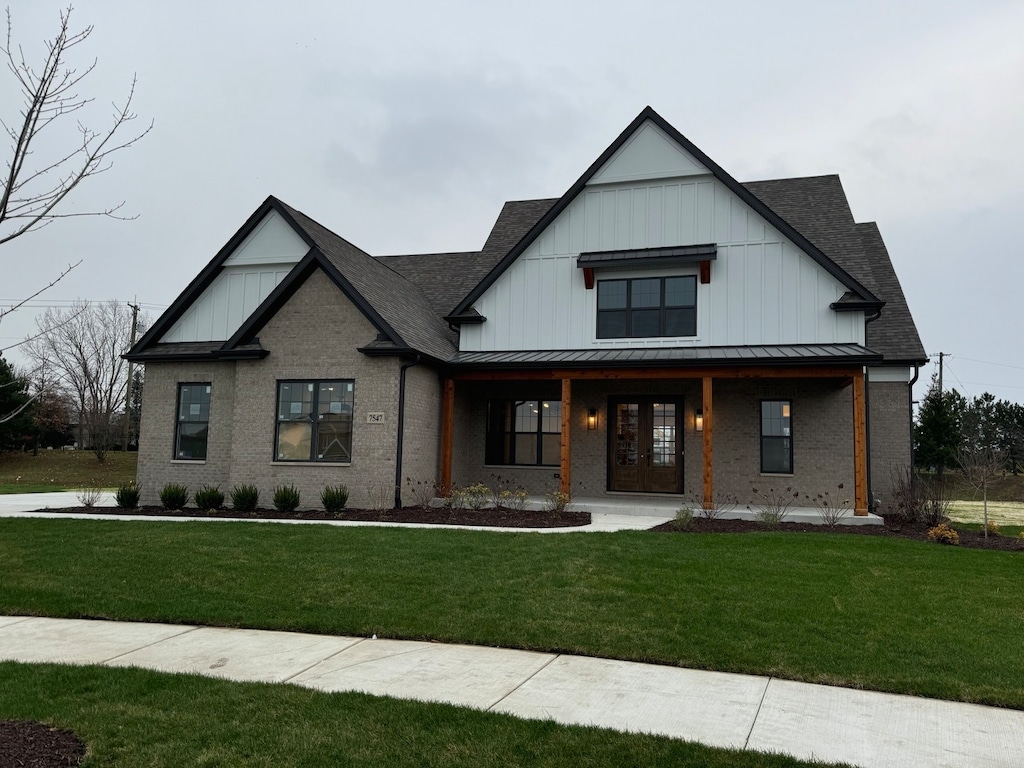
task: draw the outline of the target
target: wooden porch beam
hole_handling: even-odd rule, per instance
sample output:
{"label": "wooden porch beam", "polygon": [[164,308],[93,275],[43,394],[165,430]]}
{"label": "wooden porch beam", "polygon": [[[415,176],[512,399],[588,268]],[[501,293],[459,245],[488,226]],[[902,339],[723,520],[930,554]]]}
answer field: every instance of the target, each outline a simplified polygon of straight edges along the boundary
{"label": "wooden porch beam", "polygon": [[571,379],[563,378],[561,384],[561,426],[560,449],[560,493],[567,495],[571,494],[571,427],[572,423],[571,414]]}
{"label": "wooden porch beam", "polygon": [[570,495],[572,487],[570,473],[572,464],[571,460],[572,416],[572,381],[568,379],[562,379],[562,427],[560,459],[558,473],[561,480],[559,488],[563,494]]}
{"label": "wooden porch beam", "polygon": [[441,447],[440,486],[438,490],[441,496],[447,497],[451,493],[452,478],[453,438],[455,379],[447,378],[443,384]]}
{"label": "wooden porch beam", "polygon": [[453,371],[449,374],[452,379],[462,381],[535,380],[622,380],[645,379],[701,379],[705,378],[728,379],[760,379],[841,378],[852,378],[864,369],[856,366],[802,366],[788,367],[744,366],[745,367],[699,368],[680,367],[597,369],[569,369],[483,370]]}
{"label": "wooden porch beam", "polygon": [[713,379],[709,376],[703,378],[702,410],[703,420],[703,504],[705,509],[712,509],[714,504],[713,471],[713,428],[714,424],[713,411]]}
{"label": "wooden porch beam", "polygon": [[865,377],[862,369],[853,376],[853,384],[854,468],[855,489],[854,500],[854,516],[866,516],[868,512],[867,463],[866,434],[866,414]]}

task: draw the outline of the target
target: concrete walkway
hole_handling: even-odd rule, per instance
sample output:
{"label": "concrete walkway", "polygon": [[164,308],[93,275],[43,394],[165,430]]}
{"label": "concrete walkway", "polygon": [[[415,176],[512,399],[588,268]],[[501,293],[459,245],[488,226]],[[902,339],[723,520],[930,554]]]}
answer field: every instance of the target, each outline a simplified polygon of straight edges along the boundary
{"label": "concrete walkway", "polygon": [[392,697],[449,703],[521,717],[657,734],[715,746],[787,753],[806,760],[846,762],[867,768],[902,766],[941,766],[945,768],[1009,768],[1021,765],[1024,753],[1024,712],[1020,711],[799,683],[772,678],[702,671],[593,658],[472,646],[192,626],[0,616],[0,660],[139,667],[170,673],[190,673],[239,681],[288,683],[324,691],[357,691]]}
{"label": "concrete walkway", "polygon": [[[623,530],[647,530],[675,517],[675,509],[655,509],[653,514],[644,514],[640,511],[592,512],[590,524],[586,526],[551,528],[501,528],[482,526],[444,526],[433,524],[365,522],[361,521],[279,520],[254,520],[250,518],[223,518],[113,514],[102,515],[50,512],[46,510],[81,506],[74,491],[30,494],[0,494],[0,517],[26,517],[59,519],[126,520],[188,522],[194,521],[213,522],[226,522],[242,520],[252,522],[308,525],[409,527],[416,528],[450,528],[462,530],[479,530],[509,532],[565,533],[570,532],[611,532]],[[115,506],[113,494],[105,491],[95,507],[110,508]]]}

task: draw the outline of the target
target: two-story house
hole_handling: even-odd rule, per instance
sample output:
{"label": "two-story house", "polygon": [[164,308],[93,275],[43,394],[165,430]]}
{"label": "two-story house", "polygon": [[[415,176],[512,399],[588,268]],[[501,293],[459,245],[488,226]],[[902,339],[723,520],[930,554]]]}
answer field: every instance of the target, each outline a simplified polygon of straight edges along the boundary
{"label": "two-story house", "polygon": [[354,507],[400,499],[406,482],[436,482],[443,488],[500,478],[538,494],[558,489],[579,495],[674,494],[709,502],[722,493],[749,499],[757,486],[791,487],[812,496],[845,485],[857,514],[867,514],[870,492],[886,499],[891,469],[911,459],[911,386],[926,356],[881,236],[874,223],[855,223],[838,176],[739,182],[647,107],[560,198],[507,202],[481,251],[373,257],[273,196],[262,204],[128,354],[146,366],[138,478],[150,500],[166,482],[257,485],[266,495],[277,484],[294,484],[312,505],[325,485],[347,484]]}

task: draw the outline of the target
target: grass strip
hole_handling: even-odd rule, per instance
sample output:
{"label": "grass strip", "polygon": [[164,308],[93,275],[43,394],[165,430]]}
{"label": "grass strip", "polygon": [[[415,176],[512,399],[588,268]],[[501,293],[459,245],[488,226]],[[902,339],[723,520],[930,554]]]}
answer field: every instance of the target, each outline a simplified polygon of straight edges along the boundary
{"label": "grass strip", "polygon": [[98,488],[115,488],[124,482],[135,479],[138,454],[134,452],[108,452],[104,462],[99,462],[94,453],[87,451],[40,451],[36,456],[31,453],[0,453],[0,493],[26,493],[44,491],[58,491],[83,487]]}
{"label": "grass strip", "polygon": [[1023,619],[1020,608],[1021,554],[961,549],[908,540],[819,533],[693,534],[538,534],[233,523],[177,523],[0,519],[0,613],[206,624],[491,645],[635,660],[779,677],[1024,709],[1024,655],[1018,652]]}
{"label": "grass strip", "polygon": [[459,707],[397,700],[354,693],[322,693],[291,686],[232,682],[138,670],[6,663],[0,663],[0,718],[32,719],[75,731],[89,745],[85,767],[178,765],[225,766],[303,766],[307,768],[346,766],[434,766],[480,768],[507,766],[706,766],[710,768],[794,768],[811,765],[785,756],[713,748],[666,738],[513,718]]}

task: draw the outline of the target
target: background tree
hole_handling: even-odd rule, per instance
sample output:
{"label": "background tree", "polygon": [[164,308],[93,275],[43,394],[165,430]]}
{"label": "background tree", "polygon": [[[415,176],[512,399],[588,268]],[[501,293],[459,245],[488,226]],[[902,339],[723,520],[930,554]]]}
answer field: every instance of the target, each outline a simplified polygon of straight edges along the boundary
{"label": "background tree", "polygon": [[126,450],[130,447],[137,450],[139,440],[142,406],[142,401],[144,382],[144,368],[139,367],[134,370],[133,377],[133,384],[131,390],[131,399],[128,407],[129,429],[129,440]]}
{"label": "background tree", "polygon": [[989,524],[987,510],[987,496],[990,482],[1000,474],[1005,474],[1006,453],[1002,449],[995,435],[994,414],[995,397],[987,394],[974,399],[963,417],[963,425],[964,438],[957,452],[957,461],[963,477],[983,494],[983,536],[988,538]]}
{"label": "background tree", "polygon": [[965,407],[964,397],[953,390],[942,392],[938,389],[937,374],[933,374],[930,388],[919,409],[917,422],[914,428],[914,455],[916,466],[926,469],[933,468],[940,476],[945,469],[957,466],[957,454],[962,438],[960,419]]}
{"label": "background tree", "polygon": [[118,302],[92,303],[80,301],[65,309],[50,309],[35,321],[40,332],[26,344],[26,353],[29,358],[55,375],[72,396],[78,419],[78,440],[81,447],[92,449],[101,462],[117,437],[120,420],[124,416],[127,387],[127,364],[121,356],[130,347],[132,315],[127,306]]}
{"label": "background tree", "polygon": [[29,381],[19,373],[0,355],[0,451],[22,448],[33,434],[32,415],[33,399],[29,392]]}
{"label": "background tree", "polygon": [[39,447],[61,447],[72,442],[74,438],[71,431],[71,409],[68,396],[62,387],[50,383],[43,378],[36,384],[37,398],[32,409],[32,422],[34,429],[34,449],[37,453]]}

